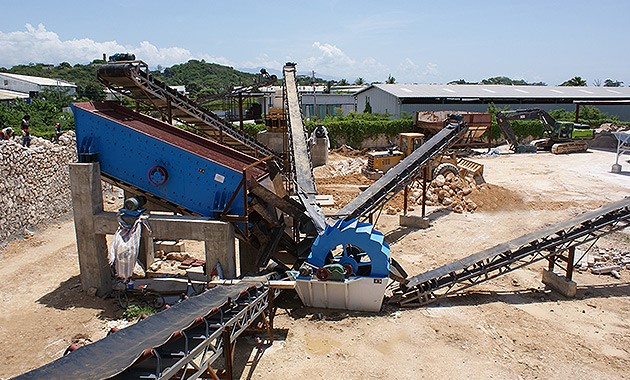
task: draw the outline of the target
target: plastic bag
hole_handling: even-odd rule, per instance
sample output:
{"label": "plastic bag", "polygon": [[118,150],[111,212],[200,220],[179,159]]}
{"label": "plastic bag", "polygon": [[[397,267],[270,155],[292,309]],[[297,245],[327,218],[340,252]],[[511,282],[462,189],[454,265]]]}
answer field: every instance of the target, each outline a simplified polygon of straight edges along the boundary
{"label": "plastic bag", "polygon": [[114,269],[117,276],[125,281],[125,282],[132,277],[135,264],[137,260],[139,251],[142,229],[143,224],[150,231],[149,225],[145,222],[148,216],[142,215],[132,225],[128,224],[119,216],[119,227],[115,234],[111,244],[108,257],[110,265],[114,264]]}

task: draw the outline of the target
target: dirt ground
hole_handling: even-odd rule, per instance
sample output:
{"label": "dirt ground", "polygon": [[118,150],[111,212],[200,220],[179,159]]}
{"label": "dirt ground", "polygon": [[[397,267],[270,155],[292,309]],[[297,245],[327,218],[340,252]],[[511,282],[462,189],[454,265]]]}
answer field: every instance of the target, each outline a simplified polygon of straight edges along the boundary
{"label": "dirt ground", "polygon": [[[245,337],[237,346],[237,371],[240,378],[379,379],[383,378],[416,379],[450,378],[455,379],[534,379],[538,378],[599,379],[630,379],[630,270],[621,271],[621,279],[576,272],[574,278],[579,285],[576,299],[567,299],[545,288],[540,281],[544,263],[537,263],[472,288],[466,294],[417,309],[397,309],[388,305],[378,314],[302,308],[294,295],[288,294],[281,298],[275,323],[277,340],[271,345],[258,345],[254,339]],[[609,172],[614,160],[614,153],[591,150],[589,153],[558,156],[545,153],[474,158],[485,165],[485,179],[489,185],[475,196],[480,207],[477,212],[458,214],[439,208],[429,208],[432,226],[427,230],[399,227],[397,215],[380,215],[377,226],[391,246],[393,255],[410,274],[414,275],[630,195],[630,164],[626,155],[623,161],[625,172],[620,175]],[[3,308],[0,318],[0,377],[11,377],[58,358],[69,344],[78,339],[97,340],[106,335],[109,322],[121,314],[112,301],[89,297],[81,293],[72,219],[67,219],[51,225],[30,239],[11,243],[0,255],[0,298]],[[364,180],[352,175],[339,181],[327,179],[320,186],[320,192],[336,194],[357,193]],[[599,247],[630,251],[630,230],[600,240]]]}

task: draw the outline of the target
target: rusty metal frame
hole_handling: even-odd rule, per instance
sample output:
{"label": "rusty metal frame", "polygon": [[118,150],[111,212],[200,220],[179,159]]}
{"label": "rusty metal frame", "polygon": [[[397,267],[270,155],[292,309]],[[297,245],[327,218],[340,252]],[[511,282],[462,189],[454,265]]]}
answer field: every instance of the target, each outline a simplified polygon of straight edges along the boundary
{"label": "rusty metal frame", "polygon": [[[242,178],[227,204],[224,210],[220,215],[221,219],[228,222],[244,222],[244,230],[241,230],[236,224],[235,226],[243,235],[246,240],[249,236],[249,189],[247,185],[248,179],[247,171],[253,167],[255,167],[265,162],[274,158],[272,154],[243,167],[242,172]],[[229,215],[228,211],[236,200],[241,189],[243,189],[243,198],[244,216],[239,216]]]}

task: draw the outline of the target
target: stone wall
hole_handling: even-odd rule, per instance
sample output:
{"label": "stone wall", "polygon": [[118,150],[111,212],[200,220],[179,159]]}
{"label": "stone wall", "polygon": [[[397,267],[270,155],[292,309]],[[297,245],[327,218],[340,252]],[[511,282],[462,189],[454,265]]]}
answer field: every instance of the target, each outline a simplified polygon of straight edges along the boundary
{"label": "stone wall", "polygon": [[21,146],[19,138],[0,142],[0,243],[30,234],[29,229],[64,215],[72,210],[71,194],[70,192],[68,162],[76,162],[76,150],[75,135],[72,130],[62,135],[58,144],[33,136],[30,149]]}

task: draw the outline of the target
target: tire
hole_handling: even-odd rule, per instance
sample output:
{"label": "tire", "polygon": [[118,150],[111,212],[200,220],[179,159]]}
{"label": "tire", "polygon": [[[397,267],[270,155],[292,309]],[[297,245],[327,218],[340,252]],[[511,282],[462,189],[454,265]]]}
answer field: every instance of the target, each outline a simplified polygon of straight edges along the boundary
{"label": "tire", "polygon": [[433,174],[433,178],[435,178],[439,175],[442,174],[440,175],[446,176],[449,172],[454,174],[455,176],[459,176],[459,172],[457,166],[451,163],[441,163],[434,169]]}

